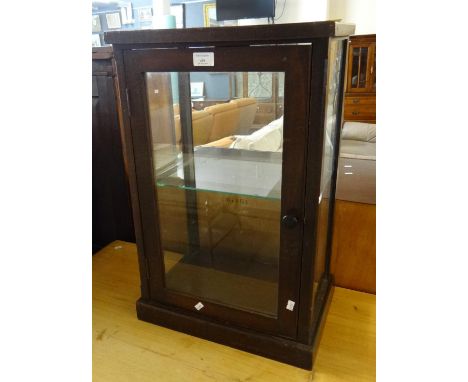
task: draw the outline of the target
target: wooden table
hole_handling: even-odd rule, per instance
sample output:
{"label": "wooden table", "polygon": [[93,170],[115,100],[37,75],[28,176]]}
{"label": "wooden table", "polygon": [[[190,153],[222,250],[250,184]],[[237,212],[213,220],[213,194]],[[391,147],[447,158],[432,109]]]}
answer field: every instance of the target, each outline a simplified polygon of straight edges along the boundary
{"label": "wooden table", "polygon": [[136,381],[180,382],[225,381],[265,382],[338,381],[355,382],[375,381],[375,296],[336,287],[314,369],[310,372],[258,356],[137,320],[134,303],[140,297],[136,246],[130,243],[115,241],[93,256],[93,381]]}
{"label": "wooden table", "polygon": [[332,249],[331,270],[335,277],[335,282],[337,286],[370,293],[376,293],[376,160],[355,159],[340,157],[339,159],[334,221],[333,245]]}

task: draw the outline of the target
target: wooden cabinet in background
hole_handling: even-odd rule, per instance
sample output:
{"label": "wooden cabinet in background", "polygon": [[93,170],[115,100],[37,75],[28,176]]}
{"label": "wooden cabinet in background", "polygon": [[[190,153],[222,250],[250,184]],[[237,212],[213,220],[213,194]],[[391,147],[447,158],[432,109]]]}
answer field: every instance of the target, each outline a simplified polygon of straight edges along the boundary
{"label": "wooden cabinet in background", "polygon": [[376,294],[376,204],[357,203],[347,200],[335,200],[335,206],[334,225],[333,254],[331,264],[331,270],[335,276],[336,285],[346,288]]}
{"label": "wooden cabinet in background", "polygon": [[375,123],[376,119],[376,36],[375,35],[361,35],[351,36],[348,49],[347,78],[345,94],[344,121],[360,121],[364,122]]}
{"label": "wooden cabinet in background", "polygon": [[135,240],[127,177],[125,171],[120,133],[116,94],[115,73],[113,63],[113,54],[111,46],[110,47],[93,48],[92,57],[92,245],[93,253],[113,241],[120,240],[134,242]]}

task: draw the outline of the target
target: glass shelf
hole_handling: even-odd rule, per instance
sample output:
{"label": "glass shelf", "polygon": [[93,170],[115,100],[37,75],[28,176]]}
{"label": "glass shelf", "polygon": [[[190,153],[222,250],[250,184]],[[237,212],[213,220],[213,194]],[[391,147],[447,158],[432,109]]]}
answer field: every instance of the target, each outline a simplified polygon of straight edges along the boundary
{"label": "glass shelf", "polygon": [[[243,150],[208,148],[197,148],[192,159],[184,162],[180,153],[172,163],[172,166],[167,166],[156,175],[156,186],[161,187],[171,187],[183,190],[201,191],[254,198],[280,200],[281,196],[281,153],[273,153],[252,152]],[[194,168],[195,182],[184,181],[184,167]]]}

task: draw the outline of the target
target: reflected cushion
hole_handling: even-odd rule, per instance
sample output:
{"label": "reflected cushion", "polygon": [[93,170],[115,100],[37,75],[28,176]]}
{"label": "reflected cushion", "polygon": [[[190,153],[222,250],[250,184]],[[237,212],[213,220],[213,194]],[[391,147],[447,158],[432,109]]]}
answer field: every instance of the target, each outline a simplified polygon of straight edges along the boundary
{"label": "reflected cushion", "polygon": [[260,151],[267,151],[276,152],[280,150],[282,146],[283,130],[282,132],[283,124],[283,116],[253,133],[249,135],[236,135],[236,139],[231,147],[233,148]]}
{"label": "reflected cushion", "polygon": [[345,122],[343,128],[341,135],[341,138],[345,140],[354,140],[366,142],[376,143],[376,126],[375,124],[356,122]]}

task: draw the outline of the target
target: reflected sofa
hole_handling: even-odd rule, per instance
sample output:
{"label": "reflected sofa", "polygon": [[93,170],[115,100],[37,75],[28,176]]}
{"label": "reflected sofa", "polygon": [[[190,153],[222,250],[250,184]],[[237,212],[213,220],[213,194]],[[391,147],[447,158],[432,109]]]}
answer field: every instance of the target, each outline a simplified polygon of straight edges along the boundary
{"label": "reflected sofa", "polygon": [[340,153],[340,157],[345,158],[375,160],[376,158],[376,125],[371,123],[351,122],[348,121],[344,123],[341,134]]}
{"label": "reflected sofa", "polygon": [[[213,123],[213,115],[205,111],[200,111],[192,110],[192,120],[193,142],[195,146],[206,144],[209,140],[212,131]],[[174,119],[175,125],[175,135],[177,144],[181,144],[181,128],[180,115],[175,115]]]}
{"label": "reflected sofa", "polygon": [[[252,126],[257,109],[257,102],[255,98],[241,98],[232,100],[228,103],[224,103],[213,105],[199,111],[192,109],[192,120],[193,140],[195,146],[203,145],[237,134],[241,134],[248,133]],[[181,133],[180,108],[178,104],[174,104],[174,121],[176,141],[177,145],[181,145]]]}
{"label": "reflected sofa", "polygon": [[209,141],[213,141],[235,134],[239,121],[240,112],[236,105],[232,103],[224,103],[206,107],[204,110],[209,113],[213,116],[213,124]]}
{"label": "reflected sofa", "polygon": [[255,115],[257,111],[257,102],[255,98],[249,97],[244,98],[236,99],[229,101],[236,105],[239,110],[239,117],[238,124],[236,130],[236,134],[248,134],[254,121]]}

